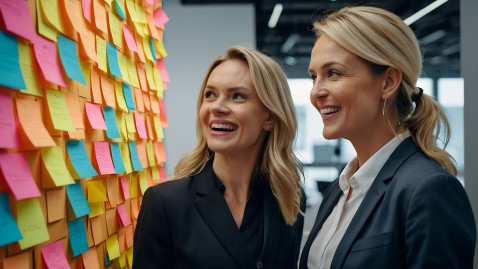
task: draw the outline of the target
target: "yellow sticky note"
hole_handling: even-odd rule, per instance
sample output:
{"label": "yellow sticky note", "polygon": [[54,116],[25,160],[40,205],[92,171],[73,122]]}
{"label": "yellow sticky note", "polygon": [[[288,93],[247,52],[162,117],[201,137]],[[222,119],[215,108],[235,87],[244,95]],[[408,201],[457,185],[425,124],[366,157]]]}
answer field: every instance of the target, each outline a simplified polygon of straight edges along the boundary
{"label": "yellow sticky note", "polygon": [[157,140],[163,140],[164,136],[164,135],[161,122],[157,115],[155,115],[153,116],[154,122],[154,127],[156,132]]}
{"label": "yellow sticky note", "polygon": [[107,201],[106,190],[104,183],[102,179],[97,179],[99,180],[91,180],[87,182],[88,199],[88,203],[95,203]]}
{"label": "yellow sticky note", "polygon": [[160,74],[159,70],[154,65],[152,69],[153,73],[153,77],[156,84],[156,86],[157,94],[163,91],[163,81]]}
{"label": "yellow sticky note", "polygon": [[147,152],[148,160],[149,165],[152,166],[156,165],[156,162],[154,158],[154,150],[153,146],[152,141],[148,141],[146,144],[146,148]]}
{"label": "yellow sticky note", "polygon": [[41,154],[43,162],[49,174],[56,186],[60,186],[72,184],[75,184],[75,182],[68,170],[66,164],[61,147],[57,146],[53,147],[45,147],[41,148]]}
{"label": "yellow sticky note", "polygon": [[123,117],[123,113],[121,112],[117,112],[119,113],[115,113],[116,120],[119,132],[120,132],[121,140],[121,141],[126,142],[127,142],[127,134],[125,122]]}
{"label": "yellow sticky note", "polygon": [[100,36],[96,36],[96,47],[98,62],[98,68],[103,71],[106,72],[107,72],[107,58],[106,45],[106,41],[102,38]]}
{"label": "yellow sticky note", "polygon": [[130,156],[128,143],[119,143],[120,145],[120,149],[124,166],[125,166],[126,173],[129,174],[133,172],[133,169],[131,160]]}
{"label": "yellow sticky note", "polygon": [[59,15],[58,1],[56,0],[40,0],[41,2],[41,6],[43,13],[42,13],[44,21],[50,26],[55,28],[57,31],[62,32],[62,30]]}
{"label": "yellow sticky note", "polygon": [[166,51],[163,43],[162,40],[153,40],[155,46],[156,52],[164,58],[165,57],[168,55]]}
{"label": "yellow sticky note", "polygon": [[134,22],[135,29],[137,33],[142,37],[140,38],[144,38],[146,35],[146,33],[144,31],[143,24],[142,24],[139,22]]}
{"label": "yellow sticky note", "polygon": [[134,4],[134,0],[126,0],[126,4],[128,11],[128,13],[130,17],[133,22],[139,22],[139,19],[136,13],[135,5]]}
{"label": "yellow sticky note", "polygon": [[17,217],[17,223],[21,233],[24,238],[18,241],[18,242],[22,250],[49,240],[49,235],[46,224],[42,209],[40,203],[39,198],[33,198],[17,201],[16,207]]}
{"label": "yellow sticky note", "polygon": [[123,25],[116,15],[114,13],[110,12],[108,14],[108,18],[110,30],[110,32],[113,42],[114,45],[119,48],[122,49],[122,31]]}
{"label": "yellow sticky note", "polygon": [[89,218],[90,218],[103,214],[104,212],[105,203],[103,202],[100,202],[96,203],[88,203],[89,206],[91,210],[91,213],[88,214]]}
{"label": "yellow sticky note", "polygon": [[106,246],[109,260],[111,261],[114,259],[118,258],[120,255],[119,245],[117,237],[117,234],[115,234],[111,236],[106,240]]}
{"label": "yellow sticky note", "polygon": [[71,119],[65,97],[64,93],[54,90],[46,89],[46,96],[49,110],[53,125],[56,130],[71,131],[75,131],[75,128]]}
{"label": "yellow sticky note", "polygon": [[154,80],[153,72],[152,71],[152,67],[150,63],[146,63],[148,64],[145,64],[146,76],[149,87],[152,90],[156,90],[156,84]]}
{"label": "yellow sticky note", "polygon": [[118,51],[117,57],[118,55],[118,64],[120,68],[121,76],[122,74],[123,81],[125,81],[129,84],[131,84],[129,77],[127,63],[127,58],[123,53],[119,52]]}
{"label": "yellow sticky note", "polygon": [[147,176],[147,170],[145,169],[141,170],[140,170],[138,174],[139,174],[139,184],[141,192],[144,196],[144,194],[148,187]]}
{"label": "yellow sticky note", "polygon": [[115,82],[115,87],[116,99],[120,110],[127,112],[128,110],[124,96],[123,91],[122,84],[116,81]]}
{"label": "yellow sticky note", "polygon": [[129,133],[135,133],[136,131],[133,115],[130,113],[124,113],[123,118],[125,119],[127,131]]}
{"label": "yellow sticky note", "polygon": [[22,91],[22,93],[25,93],[38,96],[43,96],[41,86],[37,77],[37,71],[34,64],[33,55],[31,47],[20,42],[18,42],[19,57],[19,61],[22,73],[27,89],[26,91]]}
{"label": "yellow sticky note", "polygon": [[143,48],[146,58],[152,62],[155,62],[154,58],[153,58],[151,49],[149,41],[149,38],[142,38],[142,42]]}
{"label": "yellow sticky note", "polygon": [[47,25],[43,18],[40,0],[36,0],[37,21],[38,27],[38,32],[45,37],[55,42],[57,42],[57,32],[54,28]]}
{"label": "yellow sticky note", "polygon": [[126,63],[128,71],[128,75],[130,82],[131,85],[137,88],[139,88],[140,87],[139,80],[136,67],[134,62],[132,58],[126,57]]}
{"label": "yellow sticky note", "polygon": [[139,197],[138,196],[138,179],[136,175],[137,174],[131,174],[130,179],[130,194],[131,198]]}
{"label": "yellow sticky note", "polygon": [[138,19],[140,23],[147,24],[147,20],[146,18],[144,9],[141,2],[136,1],[135,4],[136,2],[135,8]]}
{"label": "yellow sticky note", "polygon": [[131,248],[127,250],[127,259],[129,267],[130,268],[132,268],[133,260],[133,248]]}
{"label": "yellow sticky note", "polygon": [[119,264],[120,268],[126,268],[126,252],[125,252],[121,253],[121,254],[119,258]]}
{"label": "yellow sticky note", "polygon": [[160,180],[160,176],[159,171],[157,166],[152,166],[151,169],[152,174],[152,178],[153,182],[159,181]]}

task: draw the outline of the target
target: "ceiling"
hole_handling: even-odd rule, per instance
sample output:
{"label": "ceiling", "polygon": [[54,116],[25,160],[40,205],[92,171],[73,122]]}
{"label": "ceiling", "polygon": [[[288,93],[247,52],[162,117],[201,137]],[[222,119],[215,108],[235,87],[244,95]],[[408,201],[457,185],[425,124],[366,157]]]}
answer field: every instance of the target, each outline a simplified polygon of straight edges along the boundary
{"label": "ceiling", "polygon": [[[315,41],[312,25],[313,20],[327,11],[335,10],[347,5],[369,5],[384,8],[392,11],[404,19],[410,16],[436,0],[364,0],[360,1],[342,0],[286,0],[282,1],[264,0],[182,0],[182,4],[224,4],[253,3],[255,7],[256,19],[256,40],[258,49],[272,56],[280,62],[289,77],[294,78],[303,78],[308,77],[308,68],[311,50]],[[410,25],[419,40],[422,50],[423,58],[423,69],[422,76],[435,78],[444,77],[460,77],[460,35],[459,0],[450,0]],[[267,25],[276,2],[283,4],[283,10],[275,28],[271,29]],[[296,41],[288,51],[280,50],[291,35]]]}

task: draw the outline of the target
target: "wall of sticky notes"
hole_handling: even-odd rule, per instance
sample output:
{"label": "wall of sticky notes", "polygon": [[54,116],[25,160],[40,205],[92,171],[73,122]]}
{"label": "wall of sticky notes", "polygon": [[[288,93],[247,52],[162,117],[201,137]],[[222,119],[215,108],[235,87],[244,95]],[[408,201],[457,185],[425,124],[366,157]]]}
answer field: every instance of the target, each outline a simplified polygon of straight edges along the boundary
{"label": "wall of sticky notes", "polygon": [[168,17],[162,8],[162,0],[0,0],[0,268],[131,268],[133,256],[133,236],[142,196],[148,187],[159,183],[166,178],[163,166],[166,161],[163,130],[167,125],[163,95],[169,81],[164,61],[167,55],[162,39]]}

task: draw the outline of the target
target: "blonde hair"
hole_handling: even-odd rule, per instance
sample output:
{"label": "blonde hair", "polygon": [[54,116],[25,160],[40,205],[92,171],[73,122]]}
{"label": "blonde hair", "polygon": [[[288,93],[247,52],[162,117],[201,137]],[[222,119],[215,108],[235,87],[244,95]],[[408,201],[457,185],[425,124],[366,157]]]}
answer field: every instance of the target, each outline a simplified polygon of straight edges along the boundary
{"label": "blonde hair", "polygon": [[[396,15],[384,9],[364,6],[344,7],[314,22],[314,29],[317,37],[325,34],[346,49],[365,60],[373,72],[384,72],[389,65],[400,69],[402,73],[402,79],[394,100],[394,106],[399,122],[403,123],[404,128],[408,128],[413,139],[424,153],[456,177],[457,171],[453,158],[444,149],[448,143],[450,136],[450,126],[445,111],[433,98],[425,94],[416,100],[414,109],[411,95],[420,91],[415,86],[422,67],[422,60],[418,42],[412,30]],[[443,149],[437,146],[437,141],[442,133],[443,128]],[[387,119],[388,126],[395,133],[393,129]]]}
{"label": "blonde hair", "polygon": [[[295,221],[300,209],[301,194],[300,185],[300,176],[303,172],[302,165],[293,152],[293,142],[296,136],[297,128],[297,121],[290,91],[286,77],[280,66],[273,59],[255,50],[237,46],[230,48],[210,65],[200,91],[197,103],[197,115],[203,102],[204,91],[211,72],[222,63],[229,60],[236,59],[243,61],[248,65],[252,81],[259,98],[271,115],[273,123],[273,128],[264,142],[262,150],[255,167],[255,171],[266,176],[269,182],[271,189],[277,200],[282,214],[287,224],[292,225]],[[199,173],[215,154],[207,147],[207,142],[203,134],[203,127],[198,115],[196,129],[198,138],[195,147],[181,159],[176,167],[171,179],[177,179],[194,175]]]}

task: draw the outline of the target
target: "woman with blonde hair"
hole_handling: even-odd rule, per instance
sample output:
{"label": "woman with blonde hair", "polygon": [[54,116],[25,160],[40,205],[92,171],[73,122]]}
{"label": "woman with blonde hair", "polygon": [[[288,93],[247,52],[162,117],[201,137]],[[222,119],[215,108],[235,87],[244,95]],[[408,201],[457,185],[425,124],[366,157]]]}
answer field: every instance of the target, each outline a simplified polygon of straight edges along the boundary
{"label": "woman with blonde hair", "polygon": [[267,56],[255,50],[242,47],[232,47],[212,63],[203,82],[197,104],[197,132],[198,140],[195,146],[178,164],[171,180],[148,189],[144,196],[135,232],[133,268],[297,268],[305,205],[300,183],[301,165],[293,153],[292,145],[296,135],[297,123],[291,96],[285,74],[277,63]]}
{"label": "woman with blonde hair", "polygon": [[326,191],[314,225],[302,252],[299,268],[472,268],[476,237],[475,224],[470,203],[462,185],[456,177],[457,171],[452,157],[436,144],[440,136],[444,133],[444,146],[448,143],[450,129],[445,112],[434,99],[415,86],[421,70],[421,57],[417,40],[411,29],[398,16],[381,8],[358,6],[347,7],[327,15],[313,23],[317,39],[311,54],[309,69],[313,84],[310,96],[311,103],[318,111],[324,124],[323,134],[326,139],[344,138],[350,141],[356,150],[356,156]]}

